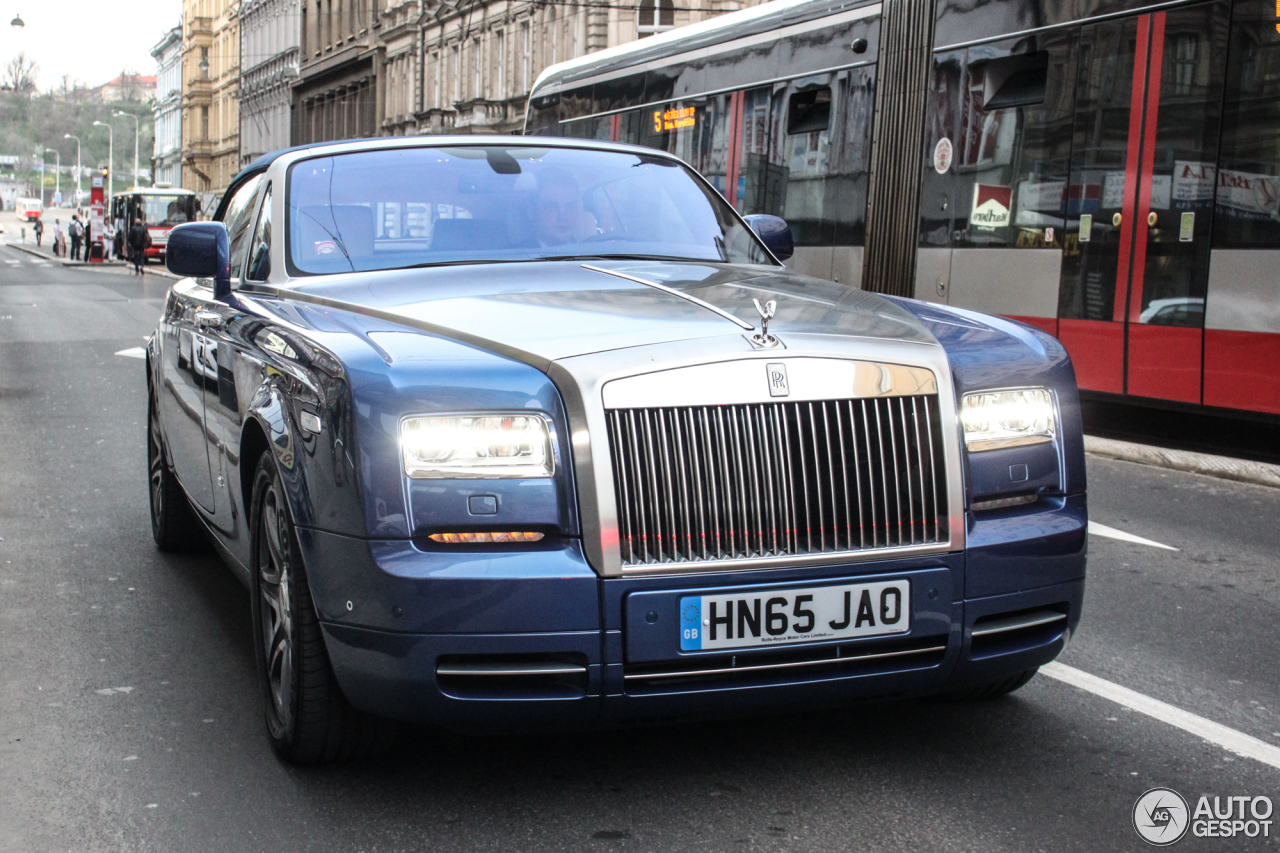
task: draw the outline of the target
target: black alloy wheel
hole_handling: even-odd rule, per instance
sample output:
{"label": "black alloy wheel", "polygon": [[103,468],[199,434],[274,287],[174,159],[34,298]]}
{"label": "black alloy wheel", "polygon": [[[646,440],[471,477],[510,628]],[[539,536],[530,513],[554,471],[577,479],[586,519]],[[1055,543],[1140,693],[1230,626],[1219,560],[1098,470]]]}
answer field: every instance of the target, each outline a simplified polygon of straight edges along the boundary
{"label": "black alloy wheel", "polygon": [[180,552],[204,550],[209,546],[202,527],[194,514],[186,495],[169,465],[161,436],[157,403],[153,391],[149,396],[148,431],[148,461],[150,513],[153,537],[158,547],[164,551]]}
{"label": "black alloy wheel", "polygon": [[285,492],[270,449],[261,456],[255,473],[252,504],[253,562],[252,602],[255,652],[263,694],[268,735],[275,752],[283,759],[298,764],[315,764],[365,757],[387,751],[395,741],[395,724],[354,709],[340,689],[330,663],[309,586]]}

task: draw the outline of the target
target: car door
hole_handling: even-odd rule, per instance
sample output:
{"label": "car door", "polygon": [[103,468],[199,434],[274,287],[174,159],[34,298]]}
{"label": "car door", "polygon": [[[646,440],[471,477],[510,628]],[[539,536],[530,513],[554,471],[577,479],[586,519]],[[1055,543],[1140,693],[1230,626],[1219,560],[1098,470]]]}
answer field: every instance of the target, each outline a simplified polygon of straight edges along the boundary
{"label": "car door", "polygon": [[[210,432],[209,408],[234,394],[235,387],[222,334],[227,318],[227,304],[215,299],[212,280],[196,279],[175,285],[173,320],[176,356],[170,371],[166,346],[166,384],[176,391],[166,423],[180,425],[179,429],[170,428],[169,438],[178,475],[188,492],[206,513],[206,519],[224,533],[234,530],[234,506],[229,502],[227,469],[223,457],[228,435]],[[263,179],[257,175],[236,192],[223,219],[231,239],[233,280],[243,262],[248,239],[244,233],[251,224]]]}
{"label": "car door", "polygon": [[159,372],[162,386],[156,392],[169,458],[179,480],[191,501],[208,514],[216,510],[206,441],[203,435],[204,403],[205,389],[212,375],[216,380],[216,366],[203,335],[197,329],[197,318],[212,300],[213,293],[209,283],[194,279],[186,279],[175,284],[159,326],[161,366]]}
{"label": "car door", "polygon": [[205,403],[205,434],[219,505],[231,508],[231,512],[221,513],[215,523],[228,540],[241,541],[240,533],[244,528],[235,509],[238,503],[235,491],[240,488],[239,468],[241,464],[254,465],[256,460],[239,460],[239,446],[248,400],[242,392],[247,389],[252,392],[247,376],[260,377],[258,363],[246,360],[242,337],[258,326],[260,322],[244,312],[235,294],[243,286],[246,275],[258,275],[261,282],[270,271],[264,266],[263,253],[254,249],[265,241],[269,260],[271,187],[262,178],[240,190],[229,206],[226,218],[229,238],[232,298],[208,307],[219,318],[207,331],[216,344],[218,381],[216,392],[207,393]]}

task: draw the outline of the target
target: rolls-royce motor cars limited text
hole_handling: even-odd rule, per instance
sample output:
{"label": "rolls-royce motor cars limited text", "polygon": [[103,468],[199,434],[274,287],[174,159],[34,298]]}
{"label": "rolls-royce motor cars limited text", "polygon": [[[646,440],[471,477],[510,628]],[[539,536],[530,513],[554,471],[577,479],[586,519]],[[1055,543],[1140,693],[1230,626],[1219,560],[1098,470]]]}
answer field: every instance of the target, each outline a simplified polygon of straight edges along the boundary
{"label": "rolls-royce motor cars limited text", "polygon": [[150,495],[154,538],[164,550],[212,544],[251,591],[254,640],[270,740],[281,757],[302,763],[340,759],[385,748],[396,720],[460,727],[586,727],[610,722],[763,712],[934,692],[989,696],[1014,691],[1061,651],[1080,618],[1086,559],[1085,466],[1076,384],[1069,359],[1054,338],[1019,323],[912,300],[890,298],[789,272],[790,230],[777,216],[740,217],[705,180],[679,160],[653,149],[590,141],[468,136],[346,142],[278,152],[249,165],[232,183],[212,221],[178,225],[168,241],[168,268],[179,274],[148,350]]}

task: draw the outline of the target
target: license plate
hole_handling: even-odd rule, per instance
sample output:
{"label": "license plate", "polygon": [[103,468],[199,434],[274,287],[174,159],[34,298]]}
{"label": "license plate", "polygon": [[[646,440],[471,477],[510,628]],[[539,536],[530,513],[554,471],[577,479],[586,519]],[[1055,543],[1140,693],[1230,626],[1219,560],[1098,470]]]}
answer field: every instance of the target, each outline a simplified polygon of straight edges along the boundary
{"label": "license plate", "polygon": [[905,633],[910,627],[910,585],[908,580],[890,581],[759,592],[684,597],[680,599],[681,629],[681,651],[758,647],[836,639]]}

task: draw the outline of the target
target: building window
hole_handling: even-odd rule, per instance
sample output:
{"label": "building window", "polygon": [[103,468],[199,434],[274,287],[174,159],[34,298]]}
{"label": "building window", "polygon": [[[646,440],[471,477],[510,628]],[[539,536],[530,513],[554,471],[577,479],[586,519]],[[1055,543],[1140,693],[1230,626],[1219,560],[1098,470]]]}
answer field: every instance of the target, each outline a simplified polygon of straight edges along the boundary
{"label": "building window", "polygon": [[478,37],[472,41],[473,88],[472,97],[474,99],[482,97],[483,93],[482,78],[481,43]]}
{"label": "building window", "polygon": [[199,66],[201,79],[208,79],[209,75],[209,64],[208,60],[209,56],[209,47],[200,47],[200,62]]}
{"label": "building window", "polygon": [[1196,79],[1198,36],[1194,33],[1176,35],[1174,42],[1174,68],[1175,90],[1176,95],[1184,96],[1192,94]]}
{"label": "building window", "polygon": [[637,12],[637,29],[638,37],[642,38],[657,33],[672,29],[674,25],[674,0],[641,0]]}
{"label": "building window", "polygon": [[200,107],[201,113],[201,140],[204,141],[209,139],[209,109],[207,105]]}
{"label": "building window", "polygon": [[521,78],[521,92],[528,92],[530,87],[531,65],[531,38],[530,23],[524,20],[521,24],[522,55]]}
{"label": "building window", "polygon": [[496,90],[493,94],[496,99],[500,100],[506,97],[505,86],[505,33],[501,29],[495,32],[496,46]]}
{"label": "building window", "polygon": [[558,31],[557,22],[554,9],[549,9],[546,26],[550,30],[551,40],[549,65],[555,65],[558,61]]}
{"label": "building window", "polygon": [[452,46],[452,91],[453,95],[452,99],[455,104],[461,101],[461,56],[460,45],[456,44]]}
{"label": "building window", "polygon": [[430,72],[433,76],[431,83],[431,88],[432,96],[431,106],[435,108],[441,107],[441,79],[440,54],[437,52],[431,54],[430,65]]}

